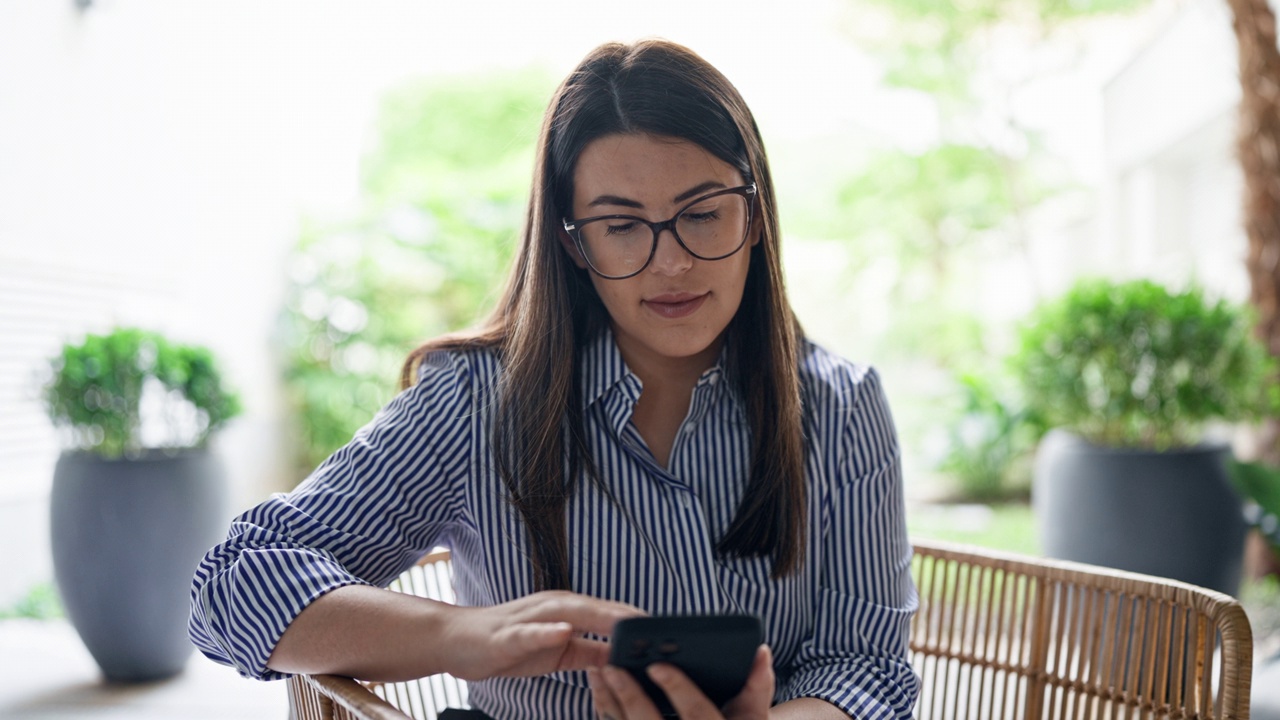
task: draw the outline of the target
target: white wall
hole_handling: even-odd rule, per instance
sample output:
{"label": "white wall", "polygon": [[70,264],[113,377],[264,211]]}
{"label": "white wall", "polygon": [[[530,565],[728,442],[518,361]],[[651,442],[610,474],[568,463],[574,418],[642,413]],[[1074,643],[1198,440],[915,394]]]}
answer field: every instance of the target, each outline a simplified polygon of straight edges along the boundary
{"label": "white wall", "polygon": [[1103,89],[1106,178],[1102,226],[1105,243],[1102,254],[1114,272],[1126,275],[1144,275],[1179,285],[1190,278],[1220,294],[1239,300],[1246,299],[1248,287],[1244,264],[1246,240],[1241,224],[1242,178],[1234,150],[1239,89],[1235,40],[1227,5],[1219,0],[1188,0],[1160,33],[1113,78]]}
{"label": "white wall", "polygon": [[[305,205],[350,199],[358,144],[349,137],[364,121],[309,123],[311,113],[322,112],[289,81],[307,59],[290,54],[285,13],[243,4],[220,11],[212,5],[102,2],[82,14],[69,2],[19,2],[0,4],[0,283],[0,335],[6,348],[0,390],[5,416],[24,431],[0,433],[3,473],[0,477],[0,604],[49,575],[46,525],[48,485],[58,448],[34,398],[32,375],[60,342],[117,323],[142,325],[215,350],[232,385],[242,394],[246,412],[216,441],[229,469],[234,506],[241,507],[288,482],[278,375],[272,355],[272,328],[281,300],[284,253],[293,240],[300,211]],[[326,152],[327,140],[341,152]]]}

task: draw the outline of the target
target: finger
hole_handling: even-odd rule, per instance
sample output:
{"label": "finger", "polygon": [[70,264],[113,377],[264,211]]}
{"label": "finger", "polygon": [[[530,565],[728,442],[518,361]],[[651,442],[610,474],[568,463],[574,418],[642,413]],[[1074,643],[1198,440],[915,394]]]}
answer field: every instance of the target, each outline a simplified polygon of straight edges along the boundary
{"label": "finger", "polygon": [[573,670],[597,668],[603,667],[608,661],[609,645],[601,641],[580,637],[573,637],[569,641],[559,662],[558,670]]}
{"label": "finger", "polygon": [[575,593],[560,592],[545,594],[540,601],[532,604],[521,619],[534,622],[557,621],[571,623],[578,632],[592,633],[604,637],[611,635],[615,624],[620,620],[632,617],[638,617],[646,614],[643,610],[624,603],[601,599]]}
{"label": "finger", "polygon": [[679,669],[669,664],[658,663],[650,666],[647,671],[649,676],[666,694],[672,705],[682,718],[721,718],[718,707]]}
{"label": "finger", "polygon": [[566,645],[574,635],[574,627],[566,622],[550,622],[548,623],[520,623],[504,629],[500,634],[505,635],[505,645],[517,655],[544,650],[555,647]]}
{"label": "finger", "polygon": [[625,671],[613,666],[606,666],[601,671],[602,676],[608,684],[621,709],[621,717],[631,720],[662,720],[659,712],[637,681]]}
{"label": "finger", "polygon": [[725,715],[750,715],[759,708],[767,708],[772,704],[776,681],[772,665],[772,650],[766,645],[761,645],[758,649],[746,684],[741,692],[725,706]]}
{"label": "finger", "polygon": [[593,705],[600,720],[621,720],[625,718],[617,699],[608,684],[603,678],[599,668],[591,668],[587,670],[588,683],[592,694]]}
{"label": "finger", "polygon": [[743,690],[764,694],[767,698],[772,699],[775,687],[775,677],[773,669],[773,661],[771,648],[767,645],[762,644],[758,649],[746,686]]}

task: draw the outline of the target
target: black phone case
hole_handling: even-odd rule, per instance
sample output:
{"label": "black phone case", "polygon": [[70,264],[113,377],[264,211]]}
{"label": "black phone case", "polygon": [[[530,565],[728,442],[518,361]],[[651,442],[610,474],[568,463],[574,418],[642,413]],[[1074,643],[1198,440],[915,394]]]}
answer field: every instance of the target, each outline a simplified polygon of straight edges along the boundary
{"label": "black phone case", "polygon": [[718,706],[722,706],[738,694],[746,683],[757,649],[764,639],[760,621],[752,615],[695,615],[691,616],[662,616],[634,618],[618,621],[611,639],[610,664],[628,670],[644,689],[662,714],[669,715],[674,711],[664,692],[649,679],[645,670],[651,663],[666,662],[679,668]]}

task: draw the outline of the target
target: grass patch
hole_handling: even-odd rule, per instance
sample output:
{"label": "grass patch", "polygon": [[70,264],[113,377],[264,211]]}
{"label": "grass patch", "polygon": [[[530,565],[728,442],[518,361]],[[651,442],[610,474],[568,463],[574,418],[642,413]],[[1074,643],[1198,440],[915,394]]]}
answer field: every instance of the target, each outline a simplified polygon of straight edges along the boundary
{"label": "grass patch", "polygon": [[1025,503],[1006,503],[996,505],[974,504],[934,504],[909,506],[907,510],[908,533],[913,538],[929,539],[954,542],[1010,552],[1032,555],[1039,555],[1034,519],[1030,505]]}

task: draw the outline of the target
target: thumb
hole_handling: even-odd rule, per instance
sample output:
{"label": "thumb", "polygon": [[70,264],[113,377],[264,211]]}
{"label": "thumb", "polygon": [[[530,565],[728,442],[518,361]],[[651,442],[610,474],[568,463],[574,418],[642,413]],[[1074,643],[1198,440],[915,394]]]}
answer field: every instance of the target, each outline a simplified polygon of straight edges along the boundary
{"label": "thumb", "polygon": [[772,652],[768,645],[761,645],[758,649],[746,684],[741,692],[725,708],[729,716],[740,713],[750,716],[754,708],[767,708],[772,704],[775,688],[775,677],[772,665]]}

